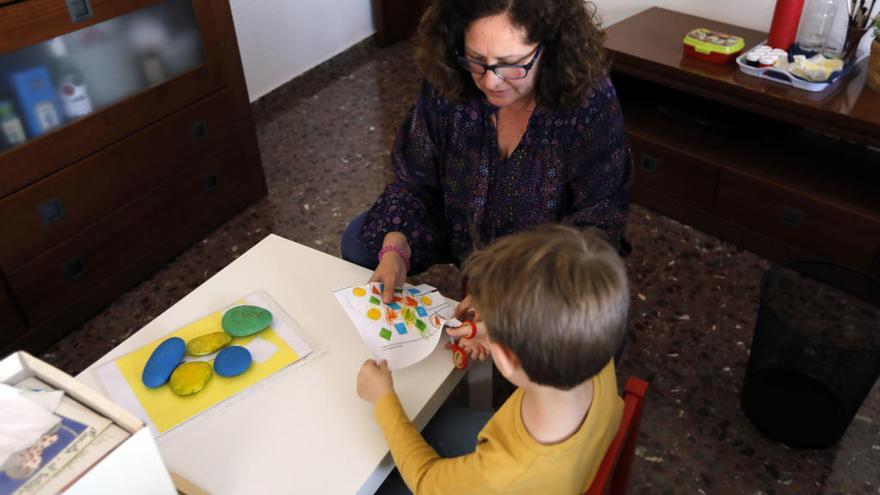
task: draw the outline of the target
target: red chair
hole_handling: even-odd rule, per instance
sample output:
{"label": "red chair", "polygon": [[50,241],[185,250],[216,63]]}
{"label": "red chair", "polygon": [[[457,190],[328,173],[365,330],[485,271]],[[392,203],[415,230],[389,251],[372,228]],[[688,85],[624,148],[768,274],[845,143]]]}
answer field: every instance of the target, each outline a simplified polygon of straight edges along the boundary
{"label": "red chair", "polygon": [[634,456],[638,438],[639,427],[644,404],[644,397],[649,386],[648,382],[635,377],[630,377],[625,385],[624,408],[620,426],[618,432],[603,459],[592,483],[584,495],[593,495],[608,494],[621,495],[626,493],[631,464]]}

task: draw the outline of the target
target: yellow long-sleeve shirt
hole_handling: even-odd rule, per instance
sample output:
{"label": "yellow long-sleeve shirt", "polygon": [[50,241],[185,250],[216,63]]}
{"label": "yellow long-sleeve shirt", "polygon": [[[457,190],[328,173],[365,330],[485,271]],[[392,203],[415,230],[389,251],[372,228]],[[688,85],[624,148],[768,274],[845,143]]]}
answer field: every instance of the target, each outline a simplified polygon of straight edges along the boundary
{"label": "yellow long-sleeve shirt", "polygon": [[521,418],[522,389],[517,389],[489,421],[479,434],[475,452],[461,457],[441,458],[406,417],[396,394],[385,395],[375,403],[374,415],[384,433],[394,460],[405,482],[417,495],[444,494],[456,495],[501,493],[506,494],[582,494],[592,481],[604,456],[618,429],[624,404],[617,391],[613,360],[594,378],[593,400],[586,418],[576,433],[560,443],[545,445],[538,442],[527,432]]}

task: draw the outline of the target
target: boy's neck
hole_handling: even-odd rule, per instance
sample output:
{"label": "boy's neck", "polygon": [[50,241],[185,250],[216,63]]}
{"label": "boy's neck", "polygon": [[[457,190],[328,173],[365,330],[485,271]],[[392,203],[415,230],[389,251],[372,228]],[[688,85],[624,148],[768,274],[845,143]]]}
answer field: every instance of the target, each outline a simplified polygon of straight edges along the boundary
{"label": "boy's neck", "polygon": [[567,391],[531,383],[522,386],[523,390],[522,404],[520,413],[525,427],[529,434],[538,442],[542,444],[553,444],[561,442],[572,436],[578,431],[591,407],[594,391],[592,378]]}

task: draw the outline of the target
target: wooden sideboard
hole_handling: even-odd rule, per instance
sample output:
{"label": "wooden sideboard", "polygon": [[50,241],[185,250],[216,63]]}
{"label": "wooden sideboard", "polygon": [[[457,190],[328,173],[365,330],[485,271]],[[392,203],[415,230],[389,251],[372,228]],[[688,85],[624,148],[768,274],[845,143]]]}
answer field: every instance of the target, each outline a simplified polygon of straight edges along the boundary
{"label": "wooden sideboard", "polygon": [[682,39],[691,29],[704,27],[744,37],[748,49],[766,39],[765,33],[655,7],[608,27],[606,46],[612,59],[612,77],[620,95],[635,159],[634,201],[775,260],[819,256],[878,275],[880,270],[880,93],[864,86],[866,59],[857,72],[819,94],[742,74],[735,64],[717,65],[683,56]]}
{"label": "wooden sideboard", "polygon": [[[230,8],[226,0],[93,0],[89,2],[30,0],[2,6],[0,15],[0,96],[22,117],[28,110],[28,89],[13,85],[13,76],[36,68],[47,69],[49,89],[63,102],[58,84],[67,71],[80,73],[94,109],[77,117],[63,116],[62,124],[40,133],[28,130],[27,142],[11,145],[7,135],[0,149],[0,217],[5,228],[0,240],[0,355],[19,348],[38,353],[238,211],[267,193]],[[68,51],[55,58],[48,45],[60,38]]]}

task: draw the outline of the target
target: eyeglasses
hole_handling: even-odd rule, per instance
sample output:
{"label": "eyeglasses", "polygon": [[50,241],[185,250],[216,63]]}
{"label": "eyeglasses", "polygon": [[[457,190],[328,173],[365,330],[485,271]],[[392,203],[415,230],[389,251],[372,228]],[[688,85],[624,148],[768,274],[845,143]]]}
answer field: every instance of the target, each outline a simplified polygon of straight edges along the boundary
{"label": "eyeglasses", "polygon": [[534,55],[529,63],[523,65],[519,64],[498,64],[490,65],[468,59],[462,56],[458,56],[457,60],[460,66],[465,70],[473,74],[482,75],[491,70],[495,75],[504,80],[514,80],[526,78],[543,49],[543,45],[538,45]]}

